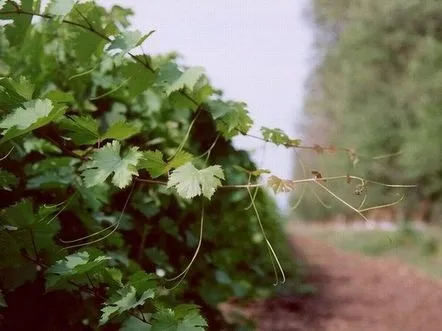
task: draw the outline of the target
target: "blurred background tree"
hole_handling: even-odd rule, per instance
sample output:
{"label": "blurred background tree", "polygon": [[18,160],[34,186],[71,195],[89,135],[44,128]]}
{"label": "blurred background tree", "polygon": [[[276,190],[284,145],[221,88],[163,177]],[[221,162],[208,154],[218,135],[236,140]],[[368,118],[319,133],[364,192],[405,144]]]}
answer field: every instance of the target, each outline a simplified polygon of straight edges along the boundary
{"label": "blurred background tree", "polygon": [[[401,0],[387,1],[379,0],[335,1],[313,0],[310,14],[317,28],[316,42],[317,62],[308,83],[302,130],[306,142],[328,146],[348,147],[355,150],[355,155],[349,152],[329,157],[327,153],[309,154],[297,154],[297,174],[317,170],[328,176],[347,174],[359,175],[368,179],[389,183],[417,184],[418,188],[408,191],[404,201],[398,205],[404,219],[421,218],[428,221],[439,219],[442,196],[442,2],[437,0],[422,1],[414,0]],[[329,217],[337,213],[355,213],[325,192],[309,190],[296,212],[305,219]],[[370,185],[367,189],[368,198],[365,205],[384,204],[397,200],[403,192]],[[354,184],[346,185],[341,182],[328,186],[357,207],[364,195],[354,195]],[[322,199],[322,204],[331,208],[322,208],[316,198]]]}

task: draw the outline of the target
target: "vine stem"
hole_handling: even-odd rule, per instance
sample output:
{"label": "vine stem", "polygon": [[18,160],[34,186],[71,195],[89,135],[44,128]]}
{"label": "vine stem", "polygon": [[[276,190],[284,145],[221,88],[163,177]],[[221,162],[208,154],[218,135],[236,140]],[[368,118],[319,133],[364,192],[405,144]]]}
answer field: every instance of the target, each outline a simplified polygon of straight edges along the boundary
{"label": "vine stem", "polygon": [[[371,180],[366,180],[361,177],[355,176],[342,175],[340,176],[323,177],[319,179],[315,178],[309,178],[293,180],[288,180],[294,184],[314,182],[322,181],[323,182],[328,181],[332,181],[346,179],[353,179],[367,182],[387,187],[396,188],[412,188],[417,187],[417,185],[411,184],[388,184]],[[252,188],[265,187],[268,186],[263,183],[259,184],[231,184],[223,185],[218,188],[222,189]],[[138,177],[134,179],[140,182],[163,185],[167,185],[167,181],[148,179],[138,178]]]}
{"label": "vine stem", "polygon": [[201,216],[199,234],[199,238],[198,243],[193,256],[191,260],[188,264],[186,268],[180,273],[172,278],[166,279],[168,281],[174,281],[178,279],[179,279],[177,283],[171,288],[168,290],[172,290],[179,286],[186,276],[198,255],[199,252],[202,244],[204,225],[204,201],[205,200],[201,199]]}
{"label": "vine stem", "polygon": [[[269,253],[273,268],[275,276],[276,282],[275,280],[274,287],[280,283],[282,284],[286,282],[286,277],[284,271],[280,262],[270,242],[267,237],[260,215],[256,206],[255,201],[250,188],[247,188],[248,193],[251,200],[251,204],[259,225],[267,247]],[[279,279],[278,270],[281,275],[282,279],[280,282]]]}
{"label": "vine stem", "polygon": [[197,112],[190,124],[182,141],[175,152],[169,159],[169,161],[173,159],[183,148],[189,137],[192,129],[201,113],[202,109],[203,108],[199,108],[197,111]]}
{"label": "vine stem", "polygon": [[6,159],[12,152],[14,150],[15,146],[13,146],[6,155],[1,158],[0,157],[0,161],[2,161]]}
{"label": "vine stem", "polygon": [[89,235],[79,238],[71,240],[59,240],[63,243],[70,243],[79,242],[96,236],[108,230],[111,231],[106,234],[100,238],[89,241],[88,242],[75,244],[62,248],[62,250],[67,250],[73,248],[80,247],[93,244],[104,240],[113,234],[119,227],[120,223],[125,211],[134,190],[136,183],[134,182],[124,204],[123,208],[117,221],[115,224],[112,224],[107,227]]}
{"label": "vine stem", "polygon": [[[329,147],[325,147],[317,145],[313,146],[297,145],[290,144],[286,143],[288,144],[279,144],[287,148],[304,149],[317,151],[319,149],[325,151],[331,151],[329,152],[338,151],[342,151],[350,153],[351,153],[355,152],[350,148],[340,147],[335,147],[331,146]],[[272,142],[272,141],[256,135],[247,133],[241,133],[244,135],[251,138],[265,142],[273,143]]]}

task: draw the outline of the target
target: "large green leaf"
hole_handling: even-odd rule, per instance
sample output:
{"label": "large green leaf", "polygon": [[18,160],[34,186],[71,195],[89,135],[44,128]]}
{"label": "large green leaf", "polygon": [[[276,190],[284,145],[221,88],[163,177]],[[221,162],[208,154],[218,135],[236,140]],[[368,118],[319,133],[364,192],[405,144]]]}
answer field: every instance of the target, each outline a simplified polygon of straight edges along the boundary
{"label": "large green leaf", "polygon": [[17,228],[23,228],[36,222],[34,215],[32,203],[29,199],[25,199],[7,208],[2,210],[0,215],[5,222],[9,225]]}
{"label": "large green leaf", "polygon": [[[14,1],[7,1],[6,5],[2,6],[4,7],[0,9],[0,19],[12,19],[14,24],[8,24],[5,28],[6,35],[11,47],[20,45],[26,36],[28,30],[31,24],[32,19],[32,15],[18,15],[15,13],[16,9],[12,3]],[[33,8],[34,0],[21,0],[20,5],[21,9],[32,13]],[[4,12],[8,12],[13,13],[6,15],[1,13]]]}
{"label": "large green leaf", "polygon": [[10,114],[3,119],[0,123],[0,128],[7,129],[3,132],[6,133],[11,129],[16,128],[20,130],[24,130],[28,128],[40,119],[48,116],[53,108],[52,102],[48,99],[43,100],[36,100],[24,103],[22,107],[16,109]]}
{"label": "large green leaf", "polygon": [[140,127],[125,121],[116,121],[118,122],[113,123],[101,137],[101,139],[109,139],[124,140],[140,132]]}
{"label": "large green leaf", "polygon": [[103,255],[95,256],[86,251],[81,251],[67,256],[62,260],[57,261],[53,266],[49,267],[46,271],[47,278],[46,287],[48,289],[56,288],[59,284],[72,278],[82,276],[86,274],[90,275],[96,272],[103,270],[111,258]]}
{"label": "large green leaf", "polygon": [[100,325],[107,323],[112,316],[118,315],[145,304],[147,300],[152,299],[155,297],[156,282],[154,281],[152,276],[144,272],[138,272],[131,276],[127,284],[116,292],[105,305],[101,310],[102,314],[100,320]]}
{"label": "large green leaf", "polygon": [[253,120],[249,117],[248,112],[246,108],[246,104],[242,102],[238,102],[217,100],[213,100],[208,103],[208,110],[211,114],[213,118],[216,122],[217,128],[226,138],[231,138],[239,134],[246,134],[249,130],[253,124]]}
{"label": "large green leaf", "polygon": [[61,128],[68,131],[67,136],[72,139],[73,142],[78,145],[90,144],[94,144],[99,140],[98,124],[96,120],[89,116],[71,116],[61,121]]}
{"label": "large green leaf", "polygon": [[17,90],[13,83],[11,78],[8,79],[4,77],[0,77],[0,107],[7,109],[16,108],[22,103],[28,100],[23,94],[28,95],[24,87],[20,88],[21,91],[17,91]]}
{"label": "large green leaf", "polygon": [[[99,59],[102,58],[104,46],[108,42],[97,34],[85,29],[74,28],[75,35],[71,40],[71,48],[77,60],[83,68],[91,68],[92,59],[95,57]],[[104,24],[103,23],[103,15],[104,13],[103,8],[97,6],[92,2],[85,2],[83,3],[77,3],[74,10],[69,14],[69,18],[75,22],[82,25],[89,23],[98,32],[106,36],[113,28]]]}
{"label": "large green leaf", "polygon": [[11,78],[7,79],[5,83],[7,82],[15,91],[18,94],[26,100],[31,100],[32,98],[33,93],[35,89],[35,86],[31,83],[29,81],[26,77],[22,76],[19,77],[19,78],[15,80]]}
{"label": "large green leaf", "polygon": [[196,310],[191,311],[185,315],[178,325],[177,331],[204,331],[206,326],[208,326],[207,323]]}
{"label": "large green leaf", "polygon": [[141,45],[150,35],[150,33],[143,35],[140,31],[136,30],[134,31],[126,31],[116,36],[113,41],[109,44],[108,50],[116,50],[123,53],[127,53],[134,48]]}
{"label": "large green leaf", "polygon": [[[125,84],[126,88],[122,93],[127,95],[130,98],[134,98],[138,97],[141,93],[147,90],[151,87],[154,82],[155,78],[155,74],[146,68],[145,66],[138,62],[126,62],[121,68],[121,73],[123,77],[127,83]],[[145,57],[139,56],[141,62],[146,62]]]}
{"label": "large green leaf", "polygon": [[166,89],[166,94],[169,95],[174,92],[179,90],[188,89],[192,91],[199,80],[203,77],[204,73],[204,68],[200,67],[194,67],[186,70],[175,80],[168,85]]}
{"label": "large green leaf", "polygon": [[76,0],[52,0],[48,3],[46,11],[50,14],[57,16],[66,16],[73,8],[76,2]]}
{"label": "large green leaf", "polygon": [[79,160],[71,157],[55,157],[51,158],[48,158],[30,165],[25,168],[26,173],[29,177],[26,187],[32,189],[47,189],[53,187],[66,187],[72,184],[77,176],[75,172],[75,167],[79,162]]}
{"label": "large green leaf", "polygon": [[147,169],[153,178],[156,178],[164,174],[168,173],[171,169],[179,167],[188,162],[192,160],[193,155],[189,153],[184,151],[179,151],[169,162],[163,161],[163,153],[158,150],[153,151],[148,151],[144,152],[139,164],[139,169]]}
{"label": "large green leaf", "polygon": [[7,129],[4,131],[4,135],[0,140],[0,144],[4,143],[10,140],[25,134],[45,125],[61,117],[65,110],[64,106],[58,105],[54,107],[49,99],[42,100],[35,100],[24,103],[22,107],[15,109],[13,113],[5,117],[0,123],[0,128]]}
{"label": "large green leaf", "polygon": [[139,169],[147,169],[152,177],[152,178],[156,178],[166,173],[167,171],[167,163],[163,159],[163,153],[158,150],[153,151],[148,151],[144,152],[139,164]]}
{"label": "large green leaf", "polygon": [[133,175],[138,175],[137,169],[136,167],[142,154],[137,147],[131,147],[127,153],[122,158],[120,155],[120,145],[118,141],[114,141],[109,143],[95,152],[92,158],[92,160],[85,163],[82,174],[86,186],[91,187],[102,183],[113,173],[112,183],[118,187],[123,188],[130,184]]}
{"label": "large green leaf", "polygon": [[192,305],[179,305],[173,309],[163,309],[153,315],[152,327],[151,331],[166,331],[204,331],[207,326],[207,322],[200,315],[196,306]]}
{"label": "large green leaf", "polygon": [[20,265],[21,261],[20,247],[19,245],[11,234],[7,229],[0,229],[0,269],[7,267],[14,267]]}
{"label": "large green leaf", "polygon": [[174,315],[173,310],[169,309],[163,309],[153,315],[153,319],[151,331],[177,331],[178,325],[178,321]]}
{"label": "large green leaf", "polygon": [[137,318],[133,316],[129,316],[123,323],[120,329],[120,331],[149,331],[151,330],[151,326],[138,318]]}
{"label": "large green leaf", "polygon": [[[56,208],[52,208],[49,213],[34,213],[32,204],[29,199],[25,199],[1,211],[0,217],[3,221],[5,227],[3,231],[8,231],[3,234],[3,240],[9,238],[11,250],[14,246],[25,251],[32,256],[43,250],[51,254],[56,253],[57,248],[53,239],[60,227],[53,215],[59,210]],[[11,244],[13,239],[15,244]]]}
{"label": "large green leaf", "polygon": [[98,184],[92,187],[86,187],[82,181],[76,181],[75,186],[82,197],[84,203],[94,211],[98,211],[102,206],[108,203],[109,199],[109,185],[106,183]]}
{"label": "large green leaf", "polygon": [[179,195],[186,199],[190,199],[201,194],[210,199],[218,187],[222,185],[220,179],[224,179],[224,174],[221,167],[218,165],[211,166],[201,170],[196,169],[189,161],[187,163],[173,171],[169,178],[167,186],[176,188]]}

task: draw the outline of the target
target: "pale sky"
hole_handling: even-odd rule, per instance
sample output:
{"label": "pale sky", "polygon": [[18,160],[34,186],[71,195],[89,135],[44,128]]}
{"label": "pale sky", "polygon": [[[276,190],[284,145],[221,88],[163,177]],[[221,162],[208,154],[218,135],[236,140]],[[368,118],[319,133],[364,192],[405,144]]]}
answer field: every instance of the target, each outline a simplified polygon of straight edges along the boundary
{"label": "pale sky", "polygon": [[[213,86],[224,90],[226,98],[246,102],[255,124],[251,132],[258,135],[260,126],[280,128],[296,139],[295,129],[303,101],[304,84],[311,66],[313,31],[303,12],[310,2],[306,0],[219,0],[215,1],[205,0],[153,0],[149,1],[133,0],[101,0],[97,2],[107,7],[116,4],[132,8],[136,14],[132,20],[133,28],[145,33],[152,30],[157,30],[143,45],[144,52],[153,54],[172,51],[176,51],[183,56],[182,63],[189,66],[204,66]],[[262,143],[246,137],[241,137],[234,140],[236,146],[250,150],[258,149],[254,156],[260,167],[269,169],[277,176],[284,178],[293,178],[294,151],[267,145],[263,163],[262,161]],[[279,206],[285,207],[287,203],[286,197],[278,197]]]}

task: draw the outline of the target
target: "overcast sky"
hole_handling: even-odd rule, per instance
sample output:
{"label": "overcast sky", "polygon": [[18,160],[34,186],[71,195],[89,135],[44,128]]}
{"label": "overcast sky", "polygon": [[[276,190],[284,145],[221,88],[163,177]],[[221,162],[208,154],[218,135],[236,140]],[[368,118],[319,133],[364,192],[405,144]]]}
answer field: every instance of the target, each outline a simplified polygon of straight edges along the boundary
{"label": "overcast sky", "polygon": [[[281,128],[296,139],[295,127],[301,110],[305,80],[311,65],[313,32],[303,12],[308,5],[309,0],[216,0],[153,0],[149,1],[131,0],[101,0],[97,1],[107,7],[116,4],[133,8],[135,15],[132,20],[134,28],[145,33],[152,30],[157,30],[144,44],[144,51],[151,53],[176,51],[182,55],[185,65],[204,66],[214,86],[225,91],[225,97],[246,102],[255,122],[253,132],[259,134],[259,127],[263,126]],[[235,139],[235,145],[244,148],[261,150],[254,155],[261,168],[269,168],[275,175],[285,178],[292,178],[294,160],[293,151],[268,145],[262,163],[262,143],[246,137]],[[283,207],[286,203],[283,197],[278,200]]]}

